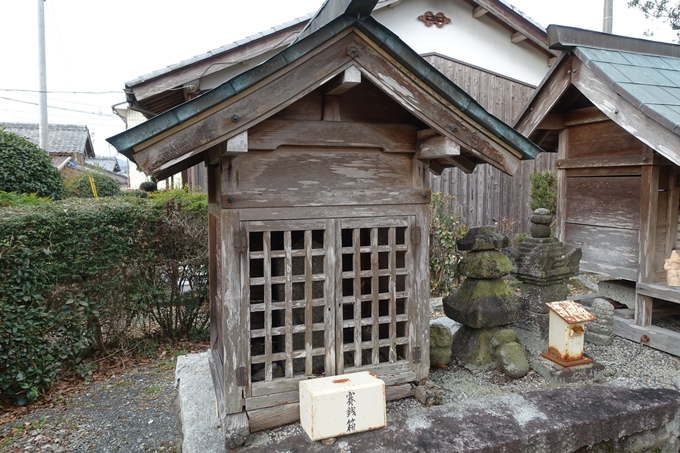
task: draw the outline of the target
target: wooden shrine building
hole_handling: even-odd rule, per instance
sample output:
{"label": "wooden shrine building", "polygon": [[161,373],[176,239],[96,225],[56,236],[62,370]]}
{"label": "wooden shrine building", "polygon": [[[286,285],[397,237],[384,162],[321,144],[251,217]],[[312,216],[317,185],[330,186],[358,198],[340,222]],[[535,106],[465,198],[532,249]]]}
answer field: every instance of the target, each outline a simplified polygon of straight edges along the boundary
{"label": "wooden shrine building", "polygon": [[108,140],[121,152],[139,164],[147,173],[160,179],[202,161],[208,168],[211,329],[211,359],[220,415],[225,427],[244,424],[254,431],[295,421],[299,417],[298,382],[303,379],[369,370],[385,379],[388,400],[412,394],[408,383],[427,378],[429,365],[429,309],[428,230],[430,194],[427,173],[453,165],[468,169],[485,162],[513,175],[521,159],[532,158],[541,150],[483,108],[369,15],[377,0],[328,1],[308,26],[308,33],[269,60],[202,95]]}
{"label": "wooden shrine building", "polygon": [[547,30],[551,48],[563,50],[561,55],[517,122],[516,128],[544,149],[558,151],[558,236],[565,244],[582,248],[581,269],[606,274],[636,283],[636,301],[634,322],[615,316],[615,333],[635,341],[649,337],[648,345],[678,355],[680,350],[680,334],[651,325],[654,305],[671,302],[680,303],[680,289],[667,286],[664,261],[678,244],[678,213],[680,192],[680,46],[551,25]]}

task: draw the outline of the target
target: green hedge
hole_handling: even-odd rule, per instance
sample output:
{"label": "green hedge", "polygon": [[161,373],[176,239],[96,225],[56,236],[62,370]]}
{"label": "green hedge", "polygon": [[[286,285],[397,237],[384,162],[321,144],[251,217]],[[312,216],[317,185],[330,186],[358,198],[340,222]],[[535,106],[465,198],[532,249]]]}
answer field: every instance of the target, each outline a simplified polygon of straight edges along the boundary
{"label": "green hedge", "polygon": [[189,335],[207,327],[207,202],[205,194],[188,194],[180,190],[153,194],[150,198],[120,197],[93,199],[74,198],[62,201],[2,208],[0,226],[0,391],[20,402],[28,401],[55,379],[64,366],[76,364],[92,347],[102,350],[127,340],[131,334],[158,325],[162,334],[171,338]]}
{"label": "green hedge", "polygon": [[54,199],[61,199],[63,190],[62,178],[58,170],[52,166],[50,157],[48,153],[23,137],[7,132],[0,126],[0,191],[28,194],[36,193],[39,197],[48,197]]}

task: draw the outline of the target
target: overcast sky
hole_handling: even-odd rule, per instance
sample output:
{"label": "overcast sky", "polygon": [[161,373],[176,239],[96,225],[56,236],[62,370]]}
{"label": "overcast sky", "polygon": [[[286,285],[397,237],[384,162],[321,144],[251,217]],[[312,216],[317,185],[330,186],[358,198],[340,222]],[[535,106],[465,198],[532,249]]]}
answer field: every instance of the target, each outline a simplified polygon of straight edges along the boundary
{"label": "overcast sky", "polygon": [[[47,0],[45,4],[47,52],[48,103],[51,107],[48,112],[50,123],[87,124],[93,137],[96,153],[100,155],[112,155],[115,151],[105,142],[105,138],[125,130],[123,122],[111,112],[111,105],[126,100],[122,92],[124,82],[314,11],[322,4],[324,0],[251,0],[247,2],[231,0],[193,0],[189,2],[171,2],[167,0]],[[37,19],[37,0],[2,0],[3,11],[0,17],[0,41],[2,45],[0,69],[0,122],[38,122]],[[552,23],[596,30],[602,30],[603,0],[506,0],[544,27]],[[666,25],[645,20],[642,13],[627,9],[627,0],[614,0],[614,33],[642,38],[645,30],[655,31],[654,40],[667,41],[677,38]]]}

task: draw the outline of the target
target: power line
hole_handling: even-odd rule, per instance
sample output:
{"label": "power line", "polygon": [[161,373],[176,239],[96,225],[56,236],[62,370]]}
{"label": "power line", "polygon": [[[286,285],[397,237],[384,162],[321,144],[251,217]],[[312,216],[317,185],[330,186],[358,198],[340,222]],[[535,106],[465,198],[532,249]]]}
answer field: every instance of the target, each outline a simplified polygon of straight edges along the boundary
{"label": "power line", "polygon": [[[92,92],[86,91],[45,91],[43,93],[52,94],[120,94],[125,94],[122,90],[118,91],[101,91],[97,92],[93,91]],[[41,93],[44,91],[37,90],[13,89],[4,89],[0,88],[0,91],[15,92]]]}
{"label": "power line", "polygon": [[[94,115],[98,116],[102,116],[117,117],[112,114],[107,114],[99,112],[91,112],[73,109],[66,108],[62,107],[48,106],[48,108],[62,110]],[[40,105],[37,103],[20,100],[4,97],[0,96],[0,99],[3,99],[15,102],[27,104],[32,105]]]}
{"label": "power line", "polygon": [[[95,104],[78,102],[74,101],[66,100],[55,97],[50,97],[50,102],[54,102],[79,105],[91,106],[101,108],[103,107],[107,109],[109,108],[109,105]],[[38,94],[36,93],[27,93],[24,95],[31,96],[35,96]]]}

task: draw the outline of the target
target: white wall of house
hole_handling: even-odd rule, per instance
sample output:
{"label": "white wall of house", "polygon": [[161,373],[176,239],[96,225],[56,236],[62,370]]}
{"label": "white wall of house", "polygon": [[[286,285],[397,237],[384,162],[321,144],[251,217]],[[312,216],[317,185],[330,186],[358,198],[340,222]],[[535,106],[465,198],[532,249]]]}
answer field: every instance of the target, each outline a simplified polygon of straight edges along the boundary
{"label": "white wall of house", "polygon": [[[542,79],[549,69],[547,56],[525,42],[511,43],[511,32],[486,16],[474,18],[472,14],[472,7],[461,0],[403,0],[394,6],[383,8],[373,13],[374,18],[395,33],[412,48],[420,54],[435,52],[535,86],[539,85]],[[417,18],[429,10],[435,14],[442,12],[451,19],[450,23],[440,28],[435,25],[428,27]]]}

